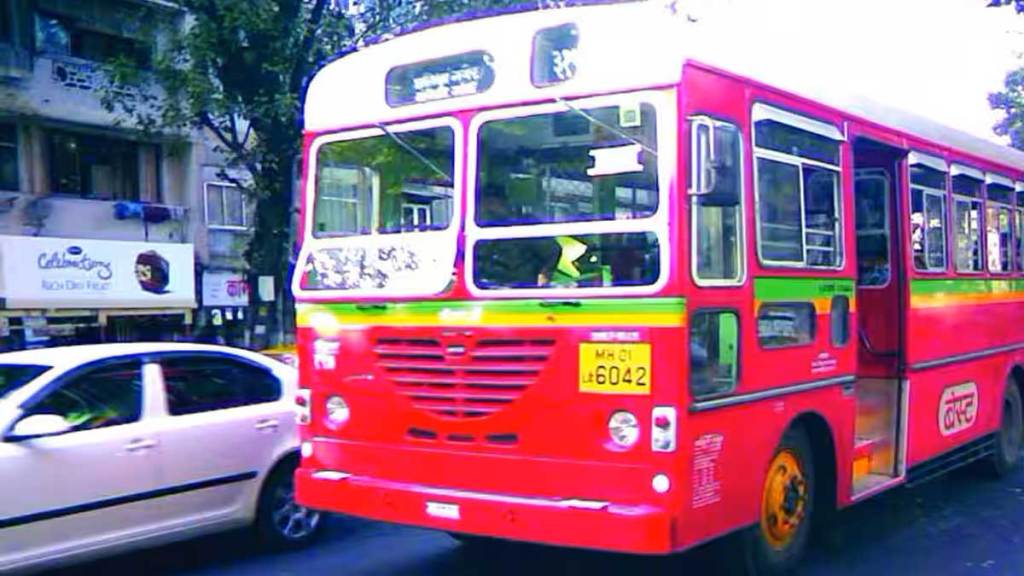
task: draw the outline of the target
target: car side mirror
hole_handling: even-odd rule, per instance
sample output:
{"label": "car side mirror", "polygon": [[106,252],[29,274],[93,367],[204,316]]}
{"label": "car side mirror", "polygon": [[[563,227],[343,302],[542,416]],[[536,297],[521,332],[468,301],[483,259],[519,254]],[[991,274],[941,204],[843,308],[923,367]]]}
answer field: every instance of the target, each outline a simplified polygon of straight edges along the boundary
{"label": "car side mirror", "polygon": [[69,432],[74,428],[63,416],[48,414],[36,414],[24,418],[17,422],[14,426],[5,436],[4,440],[10,442],[18,442],[37,438],[60,435]]}

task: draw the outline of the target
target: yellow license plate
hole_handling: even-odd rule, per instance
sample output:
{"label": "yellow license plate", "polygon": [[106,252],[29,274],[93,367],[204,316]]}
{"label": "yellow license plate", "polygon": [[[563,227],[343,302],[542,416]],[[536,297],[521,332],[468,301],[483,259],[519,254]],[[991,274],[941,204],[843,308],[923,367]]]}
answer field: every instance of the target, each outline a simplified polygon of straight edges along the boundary
{"label": "yellow license plate", "polygon": [[619,394],[646,395],[650,393],[651,381],[651,352],[649,343],[638,343],[620,344],[585,342],[579,344],[579,388],[580,392]]}

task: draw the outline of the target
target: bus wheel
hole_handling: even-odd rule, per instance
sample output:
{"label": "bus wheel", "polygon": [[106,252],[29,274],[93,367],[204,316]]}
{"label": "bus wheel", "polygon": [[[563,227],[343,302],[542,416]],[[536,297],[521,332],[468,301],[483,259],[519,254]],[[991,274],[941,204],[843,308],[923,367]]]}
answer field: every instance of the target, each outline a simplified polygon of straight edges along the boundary
{"label": "bus wheel", "polygon": [[776,450],[764,481],[760,511],[759,523],[750,529],[747,536],[746,557],[748,573],[758,575],[779,575],[792,573],[799,562],[807,546],[814,503],[815,480],[811,448],[803,428],[793,427],[785,433]]}
{"label": "bus wheel", "polygon": [[1011,378],[1007,382],[1002,408],[1001,426],[996,435],[995,448],[989,460],[989,467],[995,476],[1002,477],[1016,470],[1021,464],[1022,441],[1024,441],[1024,412],[1020,392],[1015,381]]}

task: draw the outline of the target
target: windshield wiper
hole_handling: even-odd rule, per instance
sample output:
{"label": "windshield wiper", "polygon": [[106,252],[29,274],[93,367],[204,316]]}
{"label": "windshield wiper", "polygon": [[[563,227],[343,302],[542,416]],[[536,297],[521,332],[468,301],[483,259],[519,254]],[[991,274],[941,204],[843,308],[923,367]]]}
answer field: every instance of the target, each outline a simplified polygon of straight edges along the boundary
{"label": "windshield wiper", "polygon": [[376,126],[404,149],[416,157],[420,161],[445,179],[445,183],[454,186],[454,179],[442,169],[416,149],[398,136],[382,123],[377,123]]}
{"label": "windshield wiper", "polygon": [[657,151],[653,149],[643,142],[615,127],[601,121],[570,103],[562,98],[556,97],[556,101],[564,105],[572,111],[588,120],[591,123],[604,128],[612,132],[618,136],[638,145],[645,151],[651,154],[655,158],[659,157]]}

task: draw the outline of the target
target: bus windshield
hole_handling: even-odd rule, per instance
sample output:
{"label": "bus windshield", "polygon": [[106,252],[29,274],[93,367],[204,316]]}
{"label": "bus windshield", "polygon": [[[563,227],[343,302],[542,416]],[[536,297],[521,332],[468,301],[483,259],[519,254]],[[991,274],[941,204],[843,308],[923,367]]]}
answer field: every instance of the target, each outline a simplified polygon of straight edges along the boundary
{"label": "bus windshield", "polygon": [[645,104],[575,108],[565,111],[489,121],[482,125],[478,136],[479,158],[475,222],[482,227],[644,218],[655,214],[658,204],[656,128],[654,106]]}
{"label": "bus windshield", "polygon": [[317,172],[313,232],[316,237],[352,236],[447,229],[453,217],[454,130],[447,126],[405,131],[393,131],[381,125],[382,134],[362,138],[331,141],[321,146],[317,154]]}

